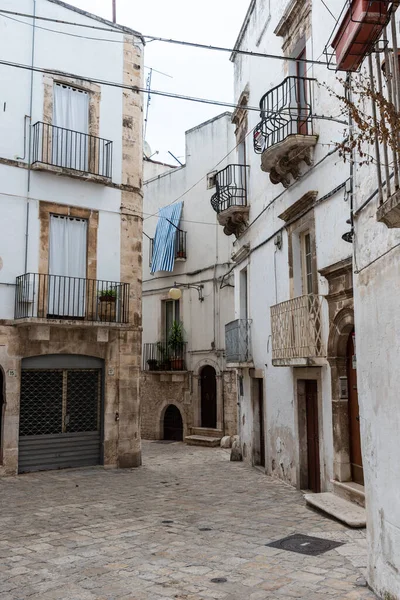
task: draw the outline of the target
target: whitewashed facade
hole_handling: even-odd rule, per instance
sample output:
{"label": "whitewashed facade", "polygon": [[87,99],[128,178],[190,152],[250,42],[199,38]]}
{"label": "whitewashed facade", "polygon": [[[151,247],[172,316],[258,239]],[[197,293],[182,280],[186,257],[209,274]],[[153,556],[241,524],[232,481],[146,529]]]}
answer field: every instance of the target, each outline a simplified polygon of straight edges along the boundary
{"label": "whitewashed facade", "polygon": [[[215,192],[215,183],[209,179],[217,169],[225,166],[229,160],[225,158],[235,147],[230,113],[225,113],[186,132],[186,162],[184,166],[171,169],[144,182],[143,297],[142,434],[144,438],[161,439],[171,434],[167,421],[173,405],[179,411],[181,419],[176,411],[175,435],[180,439],[196,435],[219,440],[224,434],[231,435],[236,434],[236,373],[226,370],[225,349],[225,324],[234,318],[233,279],[226,276],[233,265],[231,258],[231,242],[216,224],[209,197]],[[176,206],[178,202],[184,202],[178,229],[172,228],[177,240],[173,270],[151,272],[150,266],[159,210],[169,205]],[[181,365],[176,365],[170,360],[172,350],[168,342],[170,328],[174,321],[183,323],[185,344],[180,349]],[[182,297],[176,302],[169,297],[169,290],[176,284],[181,291]],[[144,173],[154,174],[154,167],[146,160]]]}
{"label": "whitewashed facade", "polygon": [[[0,474],[13,474],[19,471],[92,463],[119,466],[140,465],[139,405],[138,390],[140,360],[142,163],[142,100],[139,94],[100,83],[104,81],[141,86],[143,65],[143,39],[135,31],[109,22],[57,0],[15,1],[1,0],[2,9],[111,30],[79,28],[80,37],[76,37],[77,28],[23,16],[16,20],[0,14],[0,53],[2,60],[34,67],[37,71],[0,65],[2,108],[0,116],[0,215],[1,240],[0,303],[1,337]],[[81,424],[74,423],[73,397],[73,378],[81,379],[81,397],[94,405],[94,414],[80,415]],[[46,376],[54,392],[53,403],[42,407]],[[63,449],[57,454],[54,445],[65,443],[76,461],[70,464]],[[84,374],[85,368],[94,381],[90,384]],[[89,449],[89,432],[96,438]],[[117,43],[105,42],[112,36]]]}
{"label": "whitewashed facade", "polygon": [[[329,282],[322,272],[335,279],[337,272],[350,273],[350,282],[341,299],[352,318],[351,281],[351,245],[341,239],[349,227],[345,222],[350,216],[345,184],[349,176],[349,166],[341,163],[336,153],[330,155],[334,143],[342,140],[345,126],[343,119],[323,120],[310,115],[336,116],[339,107],[326,91],[316,85],[315,78],[335,86],[335,76],[322,65],[249,57],[234,53],[236,101],[255,108],[264,95],[276,86],[289,85],[289,91],[282,105],[279,96],[273,97],[274,110],[288,112],[296,99],[298,81],[309,78],[304,88],[306,112],[311,116],[306,126],[297,121],[297,130],[279,132],[278,118],[267,125],[278,138],[264,142],[264,151],[256,154],[253,147],[253,132],[260,120],[260,114],[252,110],[247,112],[248,122],[237,126],[238,143],[245,136],[246,161],[249,166],[248,199],[249,209],[248,224],[233,245],[238,257],[235,273],[235,309],[237,318],[249,319],[252,333],[251,362],[241,365],[242,389],[239,418],[244,459],[254,463],[264,462],[259,446],[265,439],[265,471],[301,488],[322,491],[332,490],[331,480],[347,481],[351,479],[348,440],[344,431],[346,405],[339,395],[339,375],[346,376],[338,371],[336,348],[331,348],[330,329],[340,307],[324,298],[330,294]],[[235,48],[292,57],[319,58],[331,30],[326,10],[321,3],[280,1],[272,4],[259,0],[251,4]],[[307,455],[307,408],[309,419],[313,419],[314,456]],[[284,144],[297,136],[294,146],[299,157],[290,163],[290,146],[286,152]],[[268,162],[278,168],[270,175],[261,169],[261,160],[269,170]],[[259,403],[263,405],[263,422],[260,428]],[[297,119],[293,111],[286,120]]]}
{"label": "whitewashed facade", "polygon": [[[239,424],[243,458],[253,464],[265,464],[266,472],[303,489],[329,493],[366,506],[369,555],[368,584],[383,598],[400,599],[399,558],[400,554],[399,471],[397,455],[400,412],[398,407],[397,370],[399,339],[397,290],[399,278],[398,155],[389,153],[389,167],[382,147],[375,159],[382,164],[380,181],[374,165],[360,165],[366,156],[344,162],[333,149],[348,133],[344,105],[323,86],[311,81],[305,93],[297,78],[306,77],[325,82],[341,96],[344,88],[327,66],[242,56],[234,52],[236,102],[244,106],[234,114],[238,145],[246,138],[245,155],[249,173],[246,210],[236,207],[233,194],[229,214],[222,210],[217,216],[222,225],[231,218],[236,258],[235,277],[235,317],[249,321],[249,348],[245,360],[236,365],[239,378]],[[252,0],[235,48],[296,58],[321,60],[335,23],[321,2]],[[380,68],[383,94],[388,95],[387,65],[391,63],[393,102],[397,102],[398,71],[390,57],[395,45],[390,31],[398,30],[398,14],[392,27],[388,24],[387,44],[382,44],[380,54],[373,58],[376,82]],[[293,85],[286,85],[286,105],[278,94],[286,77],[294,77]],[[252,109],[266,93],[261,118]],[[287,122],[298,119],[296,126],[288,129]],[[368,58],[362,66],[368,78]],[[335,2],[327,5],[338,14]],[[253,131],[257,152],[253,152]],[[311,115],[307,126],[304,114]],[[236,229],[232,218],[235,209]],[[366,152],[374,153],[370,144]],[[384,183],[390,177],[390,188]]]}

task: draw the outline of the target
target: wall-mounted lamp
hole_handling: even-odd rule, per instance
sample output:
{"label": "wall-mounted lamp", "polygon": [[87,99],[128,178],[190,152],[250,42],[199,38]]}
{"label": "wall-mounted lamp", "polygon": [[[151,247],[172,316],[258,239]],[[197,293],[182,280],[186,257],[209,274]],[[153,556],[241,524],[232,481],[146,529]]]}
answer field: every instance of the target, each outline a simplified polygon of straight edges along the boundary
{"label": "wall-mounted lamp", "polygon": [[174,300],[178,300],[182,297],[182,293],[180,287],[191,289],[196,289],[198,292],[199,301],[202,302],[204,301],[203,291],[204,285],[202,284],[197,285],[193,284],[179,284],[179,285],[175,282],[173,287],[170,289],[168,294],[170,298]]}

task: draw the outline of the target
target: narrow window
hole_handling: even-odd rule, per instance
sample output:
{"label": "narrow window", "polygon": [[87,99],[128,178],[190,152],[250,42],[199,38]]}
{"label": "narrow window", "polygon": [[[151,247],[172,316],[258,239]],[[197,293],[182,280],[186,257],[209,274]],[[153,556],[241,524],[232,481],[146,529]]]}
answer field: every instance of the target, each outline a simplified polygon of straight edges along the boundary
{"label": "narrow window", "polygon": [[302,259],[303,281],[303,294],[313,294],[313,281],[312,258],[311,237],[309,231],[302,236]]}

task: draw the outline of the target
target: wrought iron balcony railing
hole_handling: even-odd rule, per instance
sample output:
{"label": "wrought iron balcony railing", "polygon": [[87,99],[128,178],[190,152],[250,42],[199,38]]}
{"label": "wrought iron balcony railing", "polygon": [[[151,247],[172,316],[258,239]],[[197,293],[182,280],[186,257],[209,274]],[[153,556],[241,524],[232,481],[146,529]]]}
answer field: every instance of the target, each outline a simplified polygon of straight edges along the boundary
{"label": "wrought iron balcony railing", "polygon": [[321,299],[318,295],[311,294],[298,297],[281,303],[271,307],[272,353],[273,360],[288,361],[295,359],[307,359],[325,356],[322,341]]}
{"label": "wrought iron balcony railing", "polygon": [[33,127],[32,150],[32,165],[39,164],[68,169],[111,179],[112,175],[112,142],[98,137],[41,122],[37,122]]}
{"label": "wrought iron balcony railing", "polygon": [[109,322],[110,323],[129,323],[129,284],[117,282],[44,274],[28,273],[17,277],[16,283],[15,306],[15,319],[35,318]]}
{"label": "wrought iron balcony railing", "polygon": [[[175,259],[187,259],[187,232],[177,228],[176,232],[175,245]],[[149,254],[149,266],[151,267],[153,259],[154,245],[154,238],[149,238],[150,245]]]}
{"label": "wrought iron balcony railing", "polygon": [[251,339],[251,320],[238,319],[225,325],[226,363],[247,363],[252,360]]}
{"label": "wrought iron balcony railing", "polygon": [[166,342],[158,342],[156,343],[145,343],[143,346],[143,370],[152,371],[182,371],[186,370],[186,350],[187,344],[186,342],[178,343],[173,345]]}
{"label": "wrought iron balcony railing", "polygon": [[211,204],[213,208],[218,214],[226,210],[232,206],[247,206],[247,193],[248,165],[231,164],[216,174],[216,192],[211,199]]}
{"label": "wrought iron balcony railing", "polygon": [[313,135],[312,88],[314,79],[293,76],[289,76],[279,85],[270,90],[261,98],[260,105],[261,120],[254,131],[254,152],[261,154],[267,149],[285,140],[290,135],[301,135],[308,136]]}

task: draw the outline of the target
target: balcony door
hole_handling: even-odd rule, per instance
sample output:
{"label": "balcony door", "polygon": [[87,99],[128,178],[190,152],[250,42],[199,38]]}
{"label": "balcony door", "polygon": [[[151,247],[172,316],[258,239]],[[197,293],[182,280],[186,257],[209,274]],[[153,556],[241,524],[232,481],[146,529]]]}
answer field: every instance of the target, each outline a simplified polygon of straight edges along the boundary
{"label": "balcony door", "polygon": [[53,119],[52,140],[53,164],[62,167],[82,171],[88,171],[89,159],[89,151],[93,150],[89,146],[89,94],[82,90],[63,84],[54,83]]}
{"label": "balcony door", "polygon": [[48,316],[55,318],[83,318],[85,314],[87,247],[87,221],[79,218],[56,215],[51,215],[50,224],[50,244],[49,255]]}

